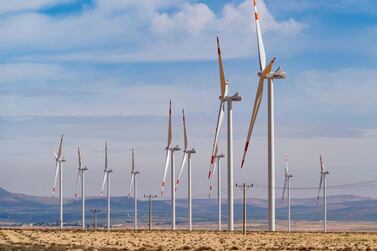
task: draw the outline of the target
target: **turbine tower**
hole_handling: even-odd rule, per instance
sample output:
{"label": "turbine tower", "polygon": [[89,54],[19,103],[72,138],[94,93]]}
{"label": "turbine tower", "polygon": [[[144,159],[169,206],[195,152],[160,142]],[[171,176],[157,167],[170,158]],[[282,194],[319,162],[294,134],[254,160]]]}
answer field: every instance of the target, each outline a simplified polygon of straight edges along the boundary
{"label": "turbine tower", "polygon": [[329,173],[328,171],[325,171],[324,164],[321,154],[320,157],[320,181],[318,194],[317,199],[317,205],[318,203],[318,202],[322,186],[323,186],[323,204],[324,216],[324,220],[323,230],[326,234],[327,230],[327,203],[326,184],[326,175],[330,174]]}
{"label": "turbine tower", "polygon": [[291,230],[291,209],[290,190],[290,179],[294,176],[290,174],[288,170],[288,159],[286,155],[285,160],[285,178],[283,191],[282,198],[282,204],[284,201],[285,191],[287,190],[288,209],[288,232],[292,231]]}
{"label": "turbine tower", "polygon": [[113,171],[112,169],[108,169],[108,159],[107,152],[108,154],[107,142],[105,142],[105,164],[104,175],[101,192],[101,196],[103,193],[103,192],[105,184],[107,184],[107,228],[109,231],[111,227],[110,216],[111,212],[110,203],[110,173],[114,172]]}
{"label": "turbine tower", "polygon": [[170,99],[169,108],[169,112],[168,133],[168,140],[166,148],[165,147],[166,153],[166,157],[164,174],[161,189],[161,198],[163,195],[165,182],[168,168],[170,161],[171,167],[171,196],[172,226],[172,230],[176,230],[176,219],[175,192],[175,184],[176,180],[175,175],[174,156],[174,152],[180,150],[179,146],[171,147],[172,135],[172,130],[171,109],[171,101]]}
{"label": "turbine tower", "polygon": [[218,230],[221,231],[222,229],[222,214],[221,201],[222,203],[221,194],[221,174],[220,159],[225,157],[225,155],[223,153],[219,154],[217,154],[218,150],[218,148],[216,148],[215,155],[215,160],[214,165],[212,170],[212,174],[210,182],[209,193],[209,199],[211,196],[211,194],[213,182],[214,178],[213,178],[216,172],[216,168],[215,166],[217,162],[217,170],[218,168],[217,177],[217,191],[218,211]]}
{"label": "turbine tower", "polygon": [[221,96],[219,97],[220,101],[220,105],[216,128],[215,133],[215,137],[212,148],[212,152],[210,164],[210,168],[208,178],[210,179],[213,166],[214,166],[215,154],[218,143],[219,134],[221,127],[224,115],[224,110],[225,102],[227,102],[227,108],[228,112],[227,121],[228,130],[227,135],[227,149],[228,165],[227,169],[228,199],[228,231],[234,231],[234,222],[233,217],[234,213],[233,196],[233,146],[233,138],[232,107],[233,101],[241,101],[242,97],[237,93],[232,96],[228,96],[228,81],[225,80],[225,76],[223,68],[220,46],[219,39],[217,36],[218,59],[219,63],[220,81]]}
{"label": "turbine tower", "polygon": [[85,230],[85,192],[84,188],[85,186],[84,171],[88,170],[88,168],[86,167],[82,167],[82,161],[80,152],[80,148],[78,146],[78,159],[79,163],[78,172],[75,189],[75,198],[77,197],[77,193],[78,187],[80,180],[80,176],[81,178],[81,189],[82,207],[82,229]]}
{"label": "turbine tower", "polygon": [[132,190],[132,184],[134,187],[134,230],[137,230],[137,188],[136,175],[140,174],[140,172],[139,171],[135,171],[134,153],[134,149],[132,149],[132,161],[131,178],[129,190],[128,197],[130,197]]}
{"label": "turbine tower", "polygon": [[59,173],[59,199],[60,201],[59,226],[61,230],[63,227],[63,180],[62,167],[62,163],[66,161],[64,157],[62,157],[62,148],[63,138],[63,134],[62,134],[58,150],[58,151],[57,155],[54,150],[51,150],[54,157],[56,161],[56,168],[54,181],[53,190],[53,195],[54,195],[56,188],[56,184],[58,175]]}
{"label": "turbine tower", "polygon": [[186,124],[184,110],[182,110],[183,118],[184,139],[184,144],[183,157],[176,185],[176,190],[181,179],[179,178],[181,177],[185,164],[187,158],[188,160],[188,225],[189,231],[192,231],[192,187],[191,166],[191,155],[196,153],[196,151],[193,147],[191,150],[188,150],[188,141],[187,137]]}
{"label": "turbine tower", "polygon": [[257,38],[260,72],[258,72],[259,82],[254,104],[251,120],[245,145],[244,152],[241,164],[241,168],[243,167],[250,140],[257,115],[261,102],[263,94],[264,79],[268,79],[268,197],[269,219],[269,231],[275,231],[275,161],[274,128],[274,90],[273,79],[284,79],[287,74],[278,68],[275,72],[272,72],[272,67],[275,61],[274,57],[266,67],[266,56],[261,31],[259,21],[259,15],[256,4],[256,0],[253,0],[254,6]]}

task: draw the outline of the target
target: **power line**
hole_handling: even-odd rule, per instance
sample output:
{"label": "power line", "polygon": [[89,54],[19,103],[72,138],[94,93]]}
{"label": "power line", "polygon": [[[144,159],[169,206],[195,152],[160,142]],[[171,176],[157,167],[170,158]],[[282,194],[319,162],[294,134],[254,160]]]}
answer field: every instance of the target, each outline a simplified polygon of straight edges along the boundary
{"label": "power line", "polygon": [[[369,180],[371,181],[366,181],[354,183],[344,184],[330,185],[326,187],[329,189],[350,189],[354,188],[367,187],[376,186],[377,184],[377,180]],[[291,187],[291,189],[296,190],[316,190],[319,188],[317,187]],[[267,189],[269,186],[261,184],[255,184],[254,182],[254,187],[263,188]],[[275,189],[283,190],[285,188],[283,187],[275,186]]]}

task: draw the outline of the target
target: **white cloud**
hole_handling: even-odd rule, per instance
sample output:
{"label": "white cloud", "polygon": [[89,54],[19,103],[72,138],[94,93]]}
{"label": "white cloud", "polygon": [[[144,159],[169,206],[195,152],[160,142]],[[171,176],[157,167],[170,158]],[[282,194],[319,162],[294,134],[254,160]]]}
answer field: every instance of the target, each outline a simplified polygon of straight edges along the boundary
{"label": "white cloud", "polygon": [[[137,1],[97,0],[92,8],[85,8],[81,14],[53,17],[39,13],[21,13],[9,16],[0,21],[1,40],[0,47],[3,51],[13,52],[13,59],[26,60],[100,61],[105,62],[161,60],[209,59],[215,57],[215,35],[220,35],[226,50],[225,57],[243,57],[255,54],[255,36],[250,4],[248,0],[238,5],[226,5],[220,13],[216,13],[203,3],[191,3],[179,1]],[[267,32],[274,32],[276,41],[292,38],[300,31],[303,25],[293,20],[277,21],[267,9],[263,1],[260,1],[260,11],[263,18],[262,22],[263,30]]]}

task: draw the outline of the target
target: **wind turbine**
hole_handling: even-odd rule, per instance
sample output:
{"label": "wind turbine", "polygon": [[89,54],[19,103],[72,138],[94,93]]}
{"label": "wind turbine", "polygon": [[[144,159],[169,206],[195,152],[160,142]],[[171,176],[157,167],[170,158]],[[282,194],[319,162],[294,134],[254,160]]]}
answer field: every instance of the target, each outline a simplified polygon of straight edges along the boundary
{"label": "wind turbine", "polygon": [[[221,231],[222,229],[222,225],[221,200],[222,202],[221,195],[221,176],[220,159],[225,157],[225,155],[223,153],[219,154],[217,154],[218,150],[218,148],[216,148],[215,155],[215,159],[214,166],[217,162],[217,167],[218,171],[217,176],[217,190],[218,210],[218,230]],[[211,195],[212,187],[214,176],[216,172],[216,167],[214,167],[212,172],[211,181],[210,179],[209,197],[210,199]]]}
{"label": "wind turbine", "polygon": [[318,194],[317,199],[317,205],[318,203],[318,202],[322,186],[323,186],[323,204],[324,216],[324,220],[323,231],[326,232],[327,232],[327,203],[326,184],[326,175],[330,174],[329,173],[328,171],[325,171],[324,164],[321,154],[320,157],[320,181]]}
{"label": "wind turbine", "polygon": [[214,167],[215,153],[218,143],[219,134],[221,127],[224,115],[224,110],[225,102],[227,102],[227,108],[228,112],[227,121],[228,130],[227,134],[228,166],[227,170],[228,196],[228,231],[234,231],[234,221],[233,214],[234,216],[233,193],[233,141],[232,106],[233,101],[241,101],[242,97],[237,93],[232,96],[228,96],[228,81],[225,80],[225,76],[223,68],[220,46],[219,39],[217,36],[217,43],[218,55],[220,78],[220,84],[221,96],[219,97],[220,101],[220,105],[217,122],[215,133],[215,137],[212,148],[212,152],[210,164],[210,169],[208,177],[210,179],[212,170]]}
{"label": "wind turbine", "polygon": [[134,229],[137,230],[137,189],[136,174],[137,176],[140,172],[139,171],[135,171],[134,153],[134,149],[132,149],[132,161],[131,178],[129,190],[128,197],[130,197],[132,190],[132,184],[134,187]]}
{"label": "wind turbine", "polygon": [[188,141],[187,137],[186,124],[184,110],[182,110],[183,118],[184,139],[184,142],[183,157],[179,174],[176,185],[176,190],[181,179],[179,178],[181,177],[185,164],[187,158],[188,160],[188,223],[189,231],[192,231],[192,187],[191,166],[191,155],[196,153],[196,151],[193,147],[191,150],[188,150]]}
{"label": "wind turbine", "polygon": [[62,157],[62,148],[63,138],[63,134],[62,134],[58,150],[58,151],[57,155],[54,150],[51,150],[51,151],[55,158],[56,162],[56,168],[54,181],[53,190],[53,195],[54,195],[56,188],[56,184],[58,175],[59,173],[59,189],[60,209],[59,226],[61,230],[63,227],[63,180],[62,167],[62,163],[66,161],[64,157]]}
{"label": "wind turbine", "polygon": [[169,108],[169,113],[168,134],[168,140],[166,148],[165,147],[166,153],[166,157],[164,174],[161,189],[161,197],[163,196],[164,188],[169,162],[170,160],[171,168],[171,199],[172,221],[172,230],[176,230],[176,220],[175,199],[175,175],[174,156],[174,152],[180,150],[179,146],[171,147],[172,137],[172,130],[171,109],[171,101],[170,99]]}
{"label": "wind turbine", "polygon": [[107,152],[108,154],[107,142],[105,142],[105,164],[104,175],[101,192],[101,194],[102,196],[105,184],[106,182],[107,184],[107,228],[109,231],[111,227],[110,218],[111,209],[110,206],[110,173],[114,172],[113,171],[112,169],[108,169],[108,157]]}
{"label": "wind turbine", "polygon": [[85,185],[84,175],[84,171],[88,170],[88,168],[86,167],[82,167],[82,161],[80,152],[80,148],[78,146],[78,159],[79,163],[78,172],[75,189],[75,198],[77,197],[77,193],[78,187],[80,180],[80,176],[81,178],[81,189],[82,207],[82,228],[84,231],[85,227],[85,191],[84,189]]}
{"label": "wind turbine", "polygon": [[264,79],[268,79],[268,197],[269,219],[269,231],[275,231],[275,167],[274,124],[274,90],[273,79],[283,79],[286,77],[286,73],[281,70],[280,67],[274,72],[272,72],[272,67],[275,61],[274,57],[266,67],[266,56],[259,21],[259,15],[256,4],[256,0],[253,0],[254,7],[256,27],[260,72],[258,72],[259,80],[258,87],[254,103],[254,106],[251,119],[241,164],[241,168],[243,167],[250,140],[263,94]]}
{"label": "wind turbine", "polygon": [[285,160],[285,178],[283,191],[282,198],[282,204],[284,201],[285,191],[287,190],[288,209],[288,232],[292,231],[291,230],[291,209],[290,192],[290,179],[294,176],[290,174],[289,175],[288,166],[288,159],[286,155]]}

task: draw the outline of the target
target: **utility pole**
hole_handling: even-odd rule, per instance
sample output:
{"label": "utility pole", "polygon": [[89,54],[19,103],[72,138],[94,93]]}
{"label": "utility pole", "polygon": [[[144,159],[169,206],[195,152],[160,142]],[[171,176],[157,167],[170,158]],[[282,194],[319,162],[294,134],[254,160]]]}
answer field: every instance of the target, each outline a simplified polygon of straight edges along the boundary
{"label": "utility pole", "polygon": [[253,184],[249,185],[246,185],[246,183],[244,183],[241,185],[236,184],[236,187],[240,188],[243,192],[243,234],[246,234],[246,192],[249,188],[253,187]]}
{"label": "utility pole", "polygon": [[96,231],[97,227],[97,213],[101,212],[101,210],[99,209],[95,209],[97,208],[89,210],[94,214],[94,228]]}
{"label": "utility pole", "polygon": [[152,228],[152,200],[155,198],[157,198],[157,195],[153,195],[149,194],[150,195],[143,195],[145,196],[143,197],[148,199],[148,229],[151,230]]}

